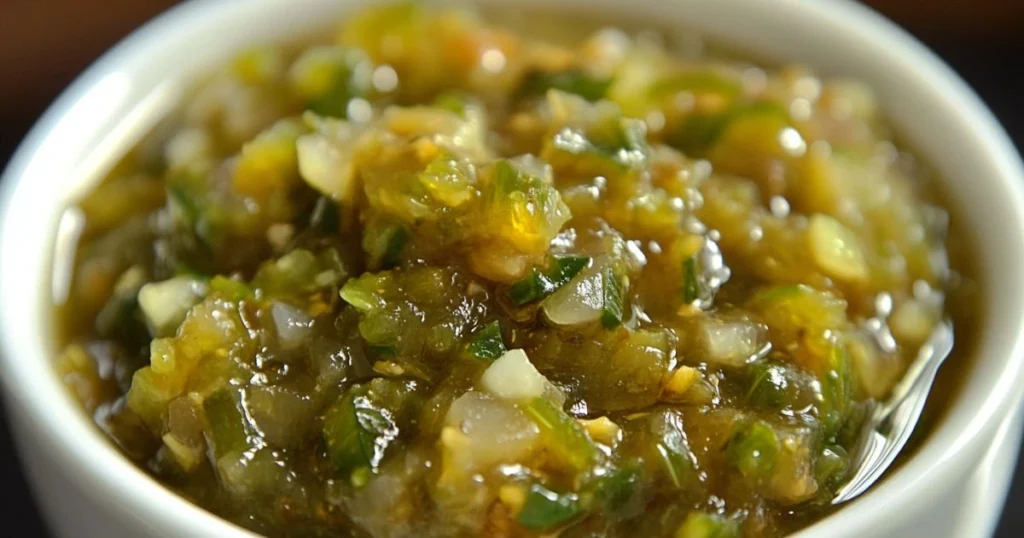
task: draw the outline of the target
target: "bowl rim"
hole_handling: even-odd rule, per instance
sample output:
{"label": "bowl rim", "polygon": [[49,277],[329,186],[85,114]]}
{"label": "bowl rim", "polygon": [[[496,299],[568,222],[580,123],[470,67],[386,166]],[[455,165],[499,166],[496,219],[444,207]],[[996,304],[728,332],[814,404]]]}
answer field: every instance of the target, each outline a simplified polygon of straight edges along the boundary
{"label": "bowl rim", "polygon": [[[193,505],[135,467],[101,436],[57,379],[49,363],[52,352],[41,345],[44,319],[22,314],[47,310],[27,301],[46,302],[44,297],[31,298],[13,282],[26,278],[26,267],[51,267],[50,260],[41,258],[21,235],[27,223],[50,231],[55,224],[35,218],[23,205],[43,204],[29,195],[38,194],[26,186],[58,142],[82,143],[66,132],[68,121],[83,119],[72,114],[85,96],[115,75],[124,72],[165,43],[180,43],[210,19],[229,21],[242,11],[283,4],[288,0],[253,0],[246,6],[232,0],[189,0],[163,13],[129,35],[81,74],[34,126],[10,160],[0,182],[0,295],[17,300],[0,302],[0,374],[8,407],[15,407],[80,488],[100,487],[108,494],[99,496],[110,511],[134,520],[158,534],[253,536],[250,532]],[[880,484],[848,506],[797,533],[801,536],[841,536],[892,528],[905,515],[921,508],[941,483],[955,479],[966,463],[977,459],[1000,424],[1021,399],[1024,350],[1024,312],[999,327],[1009,334],[996,382],[983,402],[958,401],[955,406],[973,418],[953,433],[951,425],[941,423],[914,457]],[[933,93],[956,105],[955,115],[965,129],[961,137],[972,137],[984,143],[975,145],[996,172],[988,186],[1014,206],[1013,239],[1024,239],[1024,168],[1013,144],[978,96],[946,65],[908,33],[866,7],[846,0],[819,0],[813,3],[773,0],[764,3],[869,43],[884,43],[892,57],[918,71],[918,86],[930,85]],[[758,0],[680,0],[661,4],[663,11],[688,7],[712,10],[748,8]],[[580,8],[584,0],[567,0],[552,5]],[[598,0],[592,4],[611,11],[614,0]],[[52,140],[56,133],[72,137],[67,140]],[[330,0],[308,0],[306,4],[327,4]],[[363,3],[338,0],[338,6]],[[878,521],[881,513],[891,520]]]}

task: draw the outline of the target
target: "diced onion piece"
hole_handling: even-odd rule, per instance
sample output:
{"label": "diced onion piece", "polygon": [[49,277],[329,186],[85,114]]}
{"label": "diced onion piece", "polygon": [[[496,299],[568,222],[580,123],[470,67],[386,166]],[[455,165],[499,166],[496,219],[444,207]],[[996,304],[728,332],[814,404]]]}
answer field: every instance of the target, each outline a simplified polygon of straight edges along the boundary
{"label": "diced onion piece", "polygon": [[743,320],[717,320],[708,318],[702,325],[699,337],[705,353],[705,359],[711,363],[726,367],[739,367],[757,358],[766,346],[764,327],[754,322]]}
{"label": "diced onion piece", "polygon": [[853,282],[859,282],[868,278],[869,270],[857,238],[854,233],[837,220],[829,216],[821,214],[814,214],[810,219],[808,231],[808,237],[813,258],[818,267],[828,275],[844,281]]}
{"label": "diced onion piece", "polygon": [[275,301],[271,307],[271,313],[280,343],[284,349],[294,349],[300,346],[311,333],[312,318],[300,309],[285,303]]}
{"label": "diced onion piece", "polygon": [[881,399],[885,397],[899,378],[902,368],[898,357],[882,352],[872,335],[861,333],[854,333],[847,336],[846,345],[849,357],[861,389],[868,396],[875,399]]}
{"label": "diced onion piece", "polygon": [[541,304],[547,318],[551,323],[561,326],[577,325],[594,322],[601,317],[604,304],[604,289],[602,275],[596,271],[570,282],[556,291]]}
{"label": "diced onion piece", "polygon": [[537,426],[516,406],[482,392],[472,391],[461,396],[452,403],[446,415],[446,426],[442,431],[441,440],[446,456],[443,472],[450,478],[469,475],[502,463],[514,463],[522,460],[533,450],[540,432]]}
{"label": "diced onion piece", "polygon": [[212,153],[213,142],[207,131],[199,128],[192,127],[183,129],[174,135],[167,143],[164,153],[164,158],[169,169],[180,169],[201,161]]}
{"label": "diced onion piece", "polygon": [[481,381],[483,388],[493,395],[506,400],[525,400],[541,397],[545,392],[548,382],[546,378],[532,365],[523,349],[514,349],[507,352],[489,366],[482,376]]}
{"label": "diced onion piece", "polygon": [[322,134],[314,133],[300,136],[296,142],[298,165],[300,175],[305,182],[321,193],[341,202],[351,201],[355,194],[356,176],[352,160],[346,152]]}
{"label": "diced onion piece", "polygon": [[927,340],[934,328],[937,318],[937,314],[922,301],[912,299],[898,305],[889,319],[890,327],[896,339],[901,343],[907,345],[914,345],[919,344]]}
{"label": "diced onion piece", "polygon": [[154,336],[169,336],[181,324],[189,310],[202,299],[206,291],[205,284],[189,277],[179,276],[165,281],[146,284],[140,290],[138,296],[139,305],[150,329]]}

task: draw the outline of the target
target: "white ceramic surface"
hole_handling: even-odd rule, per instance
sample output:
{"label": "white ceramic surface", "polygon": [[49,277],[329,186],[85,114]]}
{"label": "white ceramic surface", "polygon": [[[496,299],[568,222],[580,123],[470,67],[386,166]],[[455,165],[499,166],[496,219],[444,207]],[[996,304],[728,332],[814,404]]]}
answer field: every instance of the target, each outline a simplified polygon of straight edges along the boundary
{"label": "white ceramic surface", "polygon": [[[980,273],[986,287],[983,341],[952,411],[909,463],[855,503],[800,533],[807,537],[868,536],[978,536],[989,532],[996,513],[966,501],[987,496],[988,506],[1001,501],[1022,427],[1011,416],[1021,395],[1024,342],[1024,291],[1018,265],[1024,258],[1024,171],[1012,145],[986,108],[955,74],[905,33],[861,6],[841,0],[520,0],[481,0],[488,4],[551,5],[692,28],[768,58],[805,61],[828,74],[853,75],[876,87],[887,112],[913,147],[942,172],[950,196],[965,209],[959,226],[970,229],[981,254]],[[73,242],[73,237],[57,233],[62,208],[95,179],[176,100],[191,78],[222,63],[232,52],[249,43],[284,38],[335,20],[363,0],[193,0],[163,15],[129,37],[88,70],[40,120],[9,165],[2,180],[0,235],[0,330],[4,395],[30,476],[53,529],[63,536],[245,536],[249,535],[178,498],[132,466],[95,430],[49,369],[53,349],[47,302],[52,293],[61,294],[62,268],[51,268],[54,241]]]}

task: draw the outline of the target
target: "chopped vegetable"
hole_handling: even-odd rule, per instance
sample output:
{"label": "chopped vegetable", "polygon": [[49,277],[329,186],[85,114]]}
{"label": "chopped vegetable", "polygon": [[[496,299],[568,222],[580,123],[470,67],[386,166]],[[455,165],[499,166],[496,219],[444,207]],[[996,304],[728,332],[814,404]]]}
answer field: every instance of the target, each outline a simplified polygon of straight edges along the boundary
{"label": "chopped vegetable", "polygon": [[688,446],[685,433],[682,427],[680,417],[676,414],[667,411],[652,415],[650,424],[651,433],[656,440],[655,449],[663,471],[674,488],[680,489],[685,488],[695,468],[693,456]]}
{"label": "chopped vegetable", "polygon": [[250,448],[249,438],[251,434],[242,406],[241,393],[236,389],[224,388],[219,390],[204,400],[203,409],[209,427],[208,436],[208,442],[217,458],[233,453],[239,453]]}
{"label": "chopped vegetable", "polygon": [[733,521],[718,515],[701,512],[691,512],[675,533],[675,538],[734,538],[740,535],[739,525]]}
{"label": "chopped vegetable", "polygon": [[619,519],[624,519],[637,516],[643,511],[643,496],[645,484],[644,466],[638,461],[625,462],[623,467],[615,470],[599,479],[594,494],[597,502],[612,520]]}
{"label": "chopped vegetable", "polygon": [[701,330],[699,338],[702,348],[709,363],[725,367],[738,367],[760,358],[768,345],[765,328],[758,324],[748,320],[715,319],[709,316],[701,324]]}
{"label": "chopped vegetable", "polygon": [[597,321],[599,318],[604,324],[605,300],[607,294],[605,290],[605,281],[602,274],[597,272],[582,273],[579,278],[572,280],[558,289],[543,301],[542,305],[546,318],[553,324],[557,326],[579,325]]}
{"label": "chopped vegetable", "polygon": [[416,384],[377,379],[367,385],[354,387],[327,410],[324,416],[323,436],[331,462],[338,473],[344,475],[351,474],[361,469],[378,470],[388,450],[397,440],[401,432],[400,422],[409,409],[416,390]]}
{"label": "chopped vegetable", "polygon": [[730,465],[737,469],[745,477],[754,481],[761,481],[766,480],[774,469],[778,459],[779,447],[779,441],[773,428],[769,425],[760,421],[755,421],[748,424],[742,425],[730,440],[726,448],[727,457]]}
{"label": "chopped vegetable", "polygon": [[535,398],[524,406],[524,410],[535,422],[539,426],[544,443],[553,454],[571,468],[578,472],[586,469],[598,460],[599,452],[585,431],[577,422],[545,398]]}
{"label": "chopped vegetable", "polygon": [[538,444],[540,431],[536,424],[521,410],[514,403],[493,397],[484,392],[470,391],[456,398],[448,409],[440,437],[443,458],[441,481],[456,484],[473,480],[473,475],[486,471],[499,464],[511,464],[528,461]]}
{"label": "chopped vegetable", "polygon": [[574,494],[559,494],[552,491],[539,484],[532,484],[524,505],[516,519],[519,524],[526,528],[534,530],[547,530],[567,522],[579,513],[578,502]]}
{"label": "chopped vegetable", "polygon": [[582,270],[590,264],[591,260],[587,257],[571,256],[554,258],[548,271],[543,273],[534,268],[529,277],[516,283],[509,288],[507,293],[509,298],[517,305],[521,306],[547,296],[567,283]]}
{"label": "chopped vegetable", "polygon": [[188,311],[203,298],[206,292],[207,284],[188,277],[175,277],[166,281],[146,284],[138,291],[138,303],[149,327],[153,336],[167,336],[173,333],[183,320]]}
{"label": "chopped vegetable", "polygon": [[672,372],[663,390],[663,396],[670,401],[674,401],[682,399],[690,387],[701,378],[700,372],[696,369],[690,366],[682,365]]}
{"label": "chopped vegetable", "polygon": [[480,329],[474,334],[467,349],[470,354],[477,358],[485,360],[494,360],[503,356],[507,351],[502,338],[501,325],[497,320]]}
{"label": "chopped vegetable", "polygon": [[527,76],[520,91],[526,95],[543,95],[552,89],[574,94],[591,101],[595,101],[603,97],[611,84],[611,80],[594,77],[580,70],[569,70],[551,73],[535,72]]}
{"label": "chopped vegetable", "polygon": [[683,266],[683,288],[682,293],[684,303],[691,304],[701,297],[701,290],[700,277],[701,271],[698,266],[698,262],[695,255],[685,259]]}
{"label": "chopped vegetable", "polygon": [[527,400],[541,397],[549,383],[530,362],[525,352],[521,349],[514,349],[504,353],[487,368],[481,379],[481,385],[490,393],[500,398],[508,400]]}
{"label": "chopped vegetable", "polygon": [[815,214],[810,219],[808,234],[811,250],[815,261],[824,272],[838,279],[856,282],[865,280],[868,276],[868,268],[856,236],[840,222],[831,217],[820,214]]}
{"label": "chopped vegetable", "polygon": [[603,299],[601,319],[602,325],[606,328],[614,328],[621,324],[623,317],[624,310],[623,287],[619,278],[611,268],[605,268],[601,274],[603,286]]}

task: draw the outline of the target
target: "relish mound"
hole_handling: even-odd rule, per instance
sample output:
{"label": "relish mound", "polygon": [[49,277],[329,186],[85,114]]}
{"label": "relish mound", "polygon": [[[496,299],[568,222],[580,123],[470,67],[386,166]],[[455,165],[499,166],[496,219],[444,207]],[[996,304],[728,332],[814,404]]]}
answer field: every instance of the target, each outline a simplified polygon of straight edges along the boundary
{"label": "relish mound", "polygon": [[333,42],[252,48],[203,83],[77,207],[86,219],[65,317],[68,339],[58,370],[102,428],[133,460],[188,499],[237,524],[271,536],[668,536],[694,538],[780,535],[825,514],[836,485],[846,476],[855,432],[867,403],[885,397],[947,309],[946,213],[928,200],[926,172],[895,145],[869,90],[854,81],[821,79],[800,66],[768,70],[746,62],[672,55],[663,40],[607,28],[569,45],[491,24],[475,13],[403,3],[366,10],[345,21]]}

